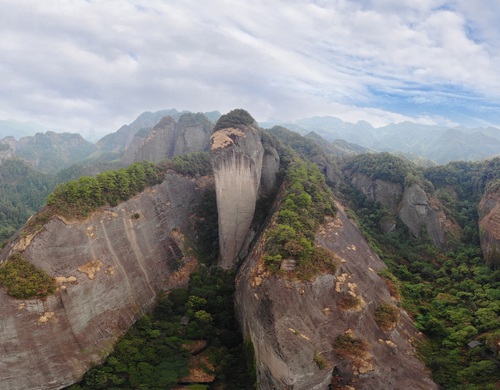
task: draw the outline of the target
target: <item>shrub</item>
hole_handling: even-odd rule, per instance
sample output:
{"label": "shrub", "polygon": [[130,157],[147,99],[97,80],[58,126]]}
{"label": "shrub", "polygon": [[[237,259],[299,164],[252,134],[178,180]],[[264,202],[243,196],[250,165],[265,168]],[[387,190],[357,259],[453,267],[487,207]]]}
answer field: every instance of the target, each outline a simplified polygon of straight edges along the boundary
{"label": "shrub", "polygon": [[0,269],[0,284],[6,288],[9,295],[18,299],[22,299],[43,298],[54,293],[56,289],[55,279],[25,260],[20,254],[13,254],[8,260]]}
{"label": "shrub", "polygon": [[357,297],[347,294],[340,299],[337,304],[338,308],[342,310],[347,310],[355,308],[360,304],[360,299]]}
{"label": "shrub", "polygon": [[374,315],[375,320],[378,326],[383,330],[387,331],[392,329],[396,326],[398,322],[400,317],[400,313],[398,308],[388,303],[382,303],[376,308]]}
{"label": "shrub", "polygon": [[346,358],[353,359],[357,358],[361,356],[366,352],[367,348],[367,344],[364,340],[354,337],[351,333],[346,333],[339,336],[333,341],[332,346],[336,353],[340,356]]}

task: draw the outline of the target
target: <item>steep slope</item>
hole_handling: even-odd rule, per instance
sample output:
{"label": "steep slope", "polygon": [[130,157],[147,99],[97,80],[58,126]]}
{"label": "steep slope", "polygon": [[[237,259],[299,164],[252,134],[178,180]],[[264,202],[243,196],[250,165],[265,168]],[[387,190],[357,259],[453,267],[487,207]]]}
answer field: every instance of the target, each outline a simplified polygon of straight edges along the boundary
{"label": "steep slope", "polygon": [[[259,389],[326,389],[331,388],[382,389],[438,389],[417,357],[411,341],[418,336],[405,312],[400,311],[400,320],[391,328],[383,330],[375,322],[375,311],[383,303],[396,304],[382,278],[376,274],[385,267],[376,254],[371,250],[359,231],[346,216],[341,205],[336,205],[339,209],[337,217],[329,219],[316,236],[316,244],[333,251],[338,259],[338,271],[334,274],[320,274],[310,281],[287,280],[286,271],[282,271],[285,277],[271,275],[267,270],[262,258],[264,242],[261,238],[238,272],[236,300],[244,335],[252,341],[255,351]],[[335,342],[343,338],[359,340],[366,349],[354,357],[335,347]],[[345,309],[344,302],[354,299],[358,302],[352,307]]]}
{"label": "steep slope", "polygon": [[158,292],[183,281],[183,277],[171,278],[181,269],[193,266],[194,261],[183,255],[183,233],[191,233],[190,218],[204,191],[203,183],[175,174],[168,174],[164,182],[113,208],[101,209],[83,221],[68,221],[55,217],[45,224],[40,232],[34,236],[21,236],[7,245],[0,254],[2,261],[6,260],[10,253],[21,252],[24,258],[56,278],[59,291],[45,300],[17,300],[0,291],[2,334],[0,341],[0,379],[2,389],[57,389],[78,381],[88,368],[106,356],[117,339],[154,302]]}
{"label": "steep slope", "polygon": [[211,137],[211,149],[210,149],[215,180],[219,225],[220,258],[220,266],[225,269],[230,269],[234,267],[244,246],[254,214],[261,178],[264,151],[258,129],[253,118],[246,112],[242,110],[234,110],[220,118]]}

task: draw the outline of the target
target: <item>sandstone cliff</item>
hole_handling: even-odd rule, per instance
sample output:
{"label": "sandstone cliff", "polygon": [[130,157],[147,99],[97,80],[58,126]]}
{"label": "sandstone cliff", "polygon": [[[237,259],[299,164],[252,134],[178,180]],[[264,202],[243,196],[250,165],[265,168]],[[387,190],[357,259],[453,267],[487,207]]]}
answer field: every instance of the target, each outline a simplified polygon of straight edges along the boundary
{"label": "sandstone cliff", "polygon": [[24,258],[58,279],[58,292],[44,300],[15,300],[0,290],[2,336],[0,340],[0,387],[5,390],[32,389],[57,389],[78,381],[89,367],[104,358],[116,341],[140,315],[152,305],[158,292],[186,279],[173,277],[184,268],[191,268],[196,262],[183,254],[183,233],[190,231],[190,218],[204,188],[198,181],[170,173],[163,183],[149,189],[114,208],[97,211],[84,221],[65,221],[56,217],[52,218],[35,237],[21,237],[11,242],[0,254],[0,259],[5,260],[12,251],[21,251]]}
{"label": "sandstone cliff", "polygon": [[[255,349],[259,389],[281,389],[300,390],[327,389],[333,384],[339,388],[374,389],[437,389],[424,366],[417,358],[411,340],[418,336],[405,312],[401,311],[401,320],[393,329],[384,331],[377,326],[374,319],[374,311],[383,301],[396,304],[383,280],[376,274],[385,267],[382,262],[369,247],[359,231],[346,216],[339,204],[339,210],[337,217],[329,220],[320,230],[316,237],[317,244],[333,251],[338,257],[338,270],[335,275],[323,274],[308,282],[291,281],[267,274],[261,258],[263,241],[258,242],[237,275],[236,303],[244,335],[252,341]],[[331,345],[337,337],[348,334],[364,340],[368,349],[357,358],[349,359],[341,356]],[[358,303],[354,308],[342,309],[341,302],[347,297],[356,297]]]}
{"label": "sandstone cliff", "polygon": [[220,260],[220,266],[225,269],[233,268],[244,246],[254,215],[261,179],[264,150],[261,141],[259,132],[255,125],[239,125],[238,128],[229,127],[217,130],[211,137],[211,149],[212,163],[215,179],[219,226]]}
{"label": "sandstone cliff", "polygon": [[486,262],[496,268],[500,267],[500,189],[489,190],[483,197],[479,205],[479,223],[481,247]]}
{"label": "sandstone cliff", "polygon": [[214,125],[202,114],[185,113],[180,116],[177,122],[171,117],[167,116],[163,117],[157,125],[144,138],[139,132],[130,143],[128,147],[125,151],[122,160],[127,164],[138,161],[147,160],[157,163],[162,160],[169,159],[178,155],[196,152],[207,151],[209,147],[209,139]]}

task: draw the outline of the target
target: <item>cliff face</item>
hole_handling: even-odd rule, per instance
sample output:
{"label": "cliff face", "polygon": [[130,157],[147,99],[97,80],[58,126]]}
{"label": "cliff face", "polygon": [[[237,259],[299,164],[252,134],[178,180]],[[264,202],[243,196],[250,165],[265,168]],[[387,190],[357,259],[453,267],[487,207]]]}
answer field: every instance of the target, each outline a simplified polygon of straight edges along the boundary
{"label": "cliff face", "polygon": [[444,232],[437,211],[432,207],[424,190],[416,184],[414,184],[405,189],[402,201],[400,205],[399,217],[408,228],[412,234],[418,237],[420,233],[420,229],[424,228],[435,246],[441,247],[444,243]]}
{"label": "cliff face", "polygon": [[212,163],[215,180],[219,225],[220,266],[225,269],[233,268],[243,248],[254,215],[261,177],[264,151],[258,130],[254,126],[241,124],[240,128],[226,128],[216,131],[211,137],[211,149]]}
{"label": "cliff face", "polygon": [[146,137],[136,135],[125,151],[122,160],[127,164],[137,161],[148,160],[156,163],[162,160],[171,158],[178,155],[196,152],[207,151],[209,146],[209,140],[213,125],[202,113],[197,114],[187,113],[180,116],[177,122],[170,116],[163,117],[160,121]]}
{"label": "cliff face", "polygon": [[144,192],[112,209],[97,211],[84,221],[72,222],[62,220],[56,217],[50,220],[36,236],[21,238],[10,243],[0,255],[4,261],[13,250],[21,251],[24,258],[58,279],[58,292],[44,300],[15,300],[0,290],[2,336],[0,340],[0,379],[2,389],[57,389],[76,382],[91,365],[101,360],[110,350],[116,341],[141,314],[152,305],[159,290],[173,287],[176,280],[181,283],[187,280],[173,277],[177,271],[195,266],[195,261],[183,255],[183,232],[190,232],[189,219],[204,187],[190,178],[169,174],[163,183]]}
{"label": "cliff face", "polygon": [[358,172],[351,176],[351,183],[368,198],[373,201],[379,203],[386,208],[390,210],[397,210],[403,194],[403,185],[399,183],[395,183],[378,179],[373,179],[366,175]]}
{"label": "cliff face", "polygon": [[500,191],[498,188],[497,190],[488,192],[482,199],[479,205],[479,222],[481,246],[486,262],[492,265],[496,268],[500,267]]}
{"label": "cliff face", "polygon": [[401,220],[414,236],[419,236],[423,227],[429,237],[436,246],[441,247],[445,244],[448,237],[459,234],[460,228],[456,223],[446,216],[443,210],[444,208],[439,201],[428,194],[417,184],[415,184],[405,187],[401,184],[379,179],[374,179],[364,174],[358,172],[353,174],[350,178],[351,183],[368,198],[373,201],[379,203],[393,214],[393,217],[380,222],[381,227],[384,232],[389,232],[394,228],[396,221],[396,215]]}
{"label": "cliff face", "polygon": [[[265,270],[261,256],[263,244],[262,239],[254,248],[237,275],[236,303],[244,334],[252,340],[255,350],[259,389],[328,389],[330,385],[347,386],[358,389],[437,389],[423,365],[416,357],[411,341],[417,334],[405,312],[400,313],[401,318],[396,327],[388,331],[381,330],[374,321],[374,312],[380,303],[393,302],[386,284],[376,273],[385,267],[382,262],[369,247],[359,231],[346,216],[339,205],[338,215],[322,227],[316,237],[317,244],[329,249],[337,255],[339,261],[337,274],[321,274],[312,281],[306,282],[292,281],[269,275]],[[331,346],[337,336],[348,334],[364,340],[367,347],[365,352],[355,359],[345,358]],[[359,303],[351,309],[342,309],[342,301],[347,297],[356,297]],[[325,367],[321,369],[318,363],[321,359]]]}

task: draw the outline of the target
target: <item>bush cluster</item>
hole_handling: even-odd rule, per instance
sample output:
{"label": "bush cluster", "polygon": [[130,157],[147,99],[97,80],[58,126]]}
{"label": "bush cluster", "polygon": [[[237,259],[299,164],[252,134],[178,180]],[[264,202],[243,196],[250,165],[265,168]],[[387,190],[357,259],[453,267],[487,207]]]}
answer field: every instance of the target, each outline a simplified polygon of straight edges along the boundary
{"label": "bush cluster", "polygon": [[374,315],[375,320],[378,326],[383,330],[389,330],[393,328],[399,321],[400,313],[398,308],[388,303],[381,303],[376,309]]}
{"label": "bush cluster", "polygon": [[47,197],[47,203],[52,209],[56,213],[69,217],[85,217],[100,206],[108,204],[115,207],[119,202],[124,201],[142,191],[147,187],[160,183],[159,169],[152,163],[145,161],[132,164],[128,167],[113,171],[108,171],[98,174],[96,177],[84,176],[72,181],[60,185]]}
{"label": "bush cluster", "polygon": [[25,260],[20,254],[13,254],[8,260],[0,269],[0,284],[7,289],[8,295],[18,299],[23,299],[44,298],[52,294],[56,291],[56,284],[55,279]]}
{"label": "bush cluster", "polygon": [[340,356],[352,360],[362,356],[366,352],[368,347],[367,343],[363,340],[355,337],[350,333],[346,333],[338,336],[332,343],[332,346],[335,352]]}

